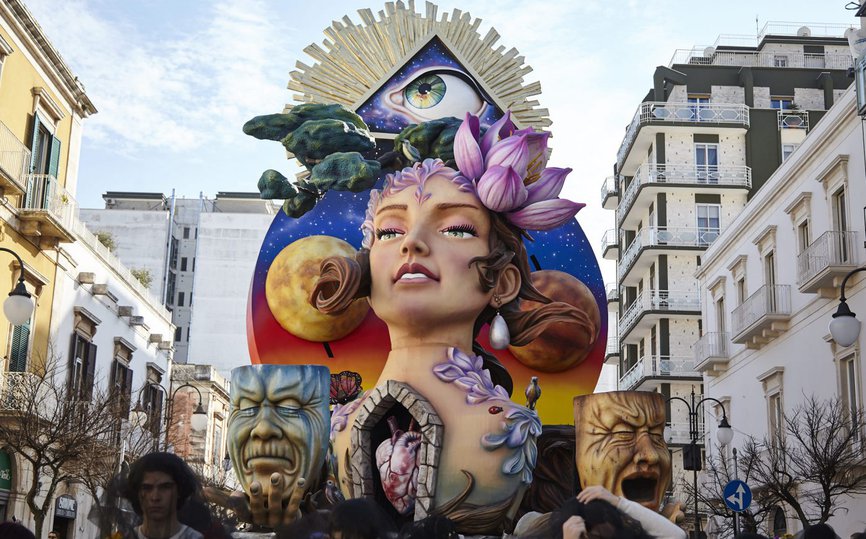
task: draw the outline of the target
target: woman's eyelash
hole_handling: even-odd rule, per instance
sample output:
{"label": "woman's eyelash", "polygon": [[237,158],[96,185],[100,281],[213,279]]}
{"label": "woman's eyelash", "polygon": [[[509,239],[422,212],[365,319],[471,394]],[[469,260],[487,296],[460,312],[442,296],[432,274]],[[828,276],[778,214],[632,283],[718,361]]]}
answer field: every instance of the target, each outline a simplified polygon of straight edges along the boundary
{"label": "woman's eyelash", "polygon": [[462,225],[457,225],[446,227],[448,228],[443,229],[443,232],[453,232],[451,231],[460,232],[464,232],[469,233],[473,235],[477,235],[477,230],[473,225],[467,224],[460,224]]}
{"label": "woman's eyelash", "polygon": [[391,235],[398,234],[401,232],[400,231],[394,228],[389,228],[385,229],[376,229],[376,238],[378,239],[382,239],[382,237],[386,235]]}

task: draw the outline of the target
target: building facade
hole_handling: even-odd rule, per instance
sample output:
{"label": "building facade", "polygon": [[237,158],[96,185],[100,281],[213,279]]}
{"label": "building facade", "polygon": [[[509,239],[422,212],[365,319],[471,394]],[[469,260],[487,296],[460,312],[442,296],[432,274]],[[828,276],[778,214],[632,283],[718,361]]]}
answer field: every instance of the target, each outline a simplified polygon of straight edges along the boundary
{"label": "building facade", "polygon": [[[782,163],[787,160],[851,83],[845,72],[853,64],[843,34],[845,28],[790,28],[769,23],[756,39],[757,46],[728,46],[717,40],[716,47],[676,52],[668,66],[659,66],[654,73],[653,86],[634,115],[616,157],[615,174],[602,185],[602,205],[616,212],[616,228],[607,232],[602,243],[603,257],[616,260],[616,283],[607,286],[609,308],[618,316],[617,333],[607,347],[607,363],[619,366],[619,390],[656,391],[666,396],[699,402],[708,392],[693,352],[694,348],[720,346],[725,327],[708,326],[701,308],[701,287],[694,274],[702,267],[705,252],[721,236]],[[703,452],[705,419],[714,424],[721,420],[720,411],[707,403],[691,410],[678,400],[668,402],[669,445],[673,450],[675,497],[685,502],[684,481],[691,483],[693,472],[684,469],[694,441]],[[694,510],[685,511],[692,526]]]}
{"label": "building facade", "polygon": [[[811,396],[823,399],[841,398],[846,409],[862,408],[864,371],[861,356],[864,337],[848,348],[837,345],[828,333],[828,324],[839,303],[839,287],[846,274],[866,262],[861,208],[866,207],[863,134],[852,87],[838,102],[792,155],[766,182],[704,255],[703,263],[697,274],[702,288],[702,313],[708,333],[696,348],[697,368],[706,375],[707,391],[727,403],[731,420],[742,439],[784,436],[784,415],[790,415]],[[829,521],[839,536],[845,537],[866,527],[866,499],[839,498],[837,516]],[[765,533],[796,532],[803,528],[789,506],[775,508]],[[861,274],[852,277],[845,290],[852,312],[866,312],[866,283]],[[801,493],[811,487],[804,483],[799,486]],[[715,333],[713,346],[705,339]]]}
{"label": "building facade", "polygon": [[211,364],[226,376],[232,367],[250,363],[246,335],[246,311],[250,284],[261,243],[280,206],[260,199],[257,193],[219,193],[212,199],[201,197],[197,199],[166,197],[160,193],[107,192],[104,196],[106,209],[83,209],[80,214],[90,229],[112,237],[117,255],[127,266],[145,271],[151,276],[150,289],[171,311],[176,330],[174,337],[175,361],[183,363]]}

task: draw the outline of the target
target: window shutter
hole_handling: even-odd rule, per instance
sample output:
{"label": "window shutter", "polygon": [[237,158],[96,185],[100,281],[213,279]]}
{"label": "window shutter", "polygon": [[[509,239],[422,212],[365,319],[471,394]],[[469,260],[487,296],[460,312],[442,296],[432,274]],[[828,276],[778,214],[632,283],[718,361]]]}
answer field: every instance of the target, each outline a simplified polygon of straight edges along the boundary
{"label": "window shutter", "polygon": [[60,155],[61,145],[61,141],[56,137],[52,137],[50,155],[49,168],[48,173],[56,179],[58,176]]}
{"label": "window shutter", "polygon": [[88,342],[87,356],[86,358],[85,369],[84,386],[82,389],[82,396],[89,401],[92,397],[94,381],[97,349],[97,345]]}
{"label": "window shutter", "polygon": [[118,369],[121,367],[117,360],[113,360],[111,365],[109,383],[109,393],[113,400],[117,396],[118,392],[116,381],[118,377]]}
{"label": "window shutter", "polygon": [[10,356],[9,372],[25,372],[27,365],[27,355],[29,342],[30,326],[30,321],[27,321],[24,325],[14,326]]}
{"label": "window shutter", "polygon": [[41,123],[38,114],[34,112],[33,123],[33,129],[31,143],[31,155],[30,172],[31,174],[40,173],[36,168],[39,161],[39,148],[38,148],[40,128]]}
{"label": "window shutter", "polygon": [[130,409],[131,399],[131,393],[133,378],[133,372],[131,368],[124,368],[125,379],[123,389],[123,402],[121,410],[124,419],[128,418]]}
{"label": "window shutter", "polygon": [[78,337],[77,333],[73,332],[71,336],[70,352],[67,364],[67,386],[69,395],[72,395],[74,387],[75,360],[76,348]]}

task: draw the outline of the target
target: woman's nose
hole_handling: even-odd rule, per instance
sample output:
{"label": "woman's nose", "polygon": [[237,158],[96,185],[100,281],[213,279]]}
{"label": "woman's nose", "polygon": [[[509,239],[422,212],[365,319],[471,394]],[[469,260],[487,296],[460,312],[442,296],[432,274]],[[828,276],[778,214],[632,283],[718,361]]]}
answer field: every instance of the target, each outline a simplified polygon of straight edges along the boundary
{"label": "woman's nose", "polygon": [[414,254],[417,255],[425,255],[429,253],[429,247],[426,241],[422,238],[420,234],[416,232],[410,232],[404,236],[403,242],[401,246],[401,254],[406,255]]}

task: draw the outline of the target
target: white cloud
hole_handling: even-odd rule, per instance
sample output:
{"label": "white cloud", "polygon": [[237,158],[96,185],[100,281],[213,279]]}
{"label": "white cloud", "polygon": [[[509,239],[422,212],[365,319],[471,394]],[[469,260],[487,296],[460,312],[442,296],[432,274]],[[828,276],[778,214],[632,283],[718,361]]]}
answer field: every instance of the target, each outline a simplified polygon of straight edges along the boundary
{"label": "white cloud", "polygon": [[70,61],[100,112],[88,120],[84,136],[97,146],[111,147],[114,151],[133,155],[150,150],[189,152],[213,143],[222,143],[241,135],[240,126],[253,115],[280,110],[285,100],[285,47],[287,31],[259,0],[224,0],[214,4],[204,3],[205,9],[197,10],[194,21],[183,21],[190,28],[185,32],[172,32],[167,39],[160,39],[154,28],[139,26],[127,20],[113,18],[104,10],[97,9],[93,0],[34,0],[31,7],[52,41]]}

